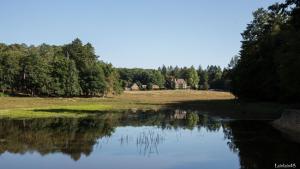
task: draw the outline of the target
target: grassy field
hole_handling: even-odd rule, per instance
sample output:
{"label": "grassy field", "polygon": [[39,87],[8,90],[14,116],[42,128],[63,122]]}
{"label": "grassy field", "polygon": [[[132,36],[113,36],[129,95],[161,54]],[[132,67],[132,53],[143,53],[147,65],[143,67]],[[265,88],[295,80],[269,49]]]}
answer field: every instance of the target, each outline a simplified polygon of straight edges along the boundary
{"label": "grassy field", "polygon": [[238,112],[242,112],[242,113],[251,111],[253,112],[257,111],[270,112],[278,111],[280,107],[276,105],[265,104],[263,103],[242,105],[236,102],[233,95],[227,92],[211,91],[178,90],[165,90],[163,91],[128,91],[119,96],[115,96],[104,98],[50,98],[28,97],[0,97],[0,118],[35,118],[58,117],[82,117],[109,111],[119,111],[131,109],[131,110],[144,109],[150,109],[157,110],[165,108],[181,108],[199,110],[215,113],[219,113],[230,114]]}

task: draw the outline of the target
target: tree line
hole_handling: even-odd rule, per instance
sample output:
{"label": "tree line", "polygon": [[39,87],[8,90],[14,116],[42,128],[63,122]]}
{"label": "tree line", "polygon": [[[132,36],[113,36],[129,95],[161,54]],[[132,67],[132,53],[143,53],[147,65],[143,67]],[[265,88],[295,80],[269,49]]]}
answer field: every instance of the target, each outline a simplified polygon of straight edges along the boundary
{"label": "tree line", "polygon": [[147,89],[152,89],[153,84],[154,85],[158,85],[161,89],[162,88],[164,87],[165,79],[159,71],[154,69],[147,69],[135,68],[131,69],[125,68],[118,68],[118,71],[119,75],[122,85],[123,88],[129,87],[133,84],[136,83],[138,86],[147,85]]}
{"label": "tree line", "polygon": [[93,47],[90,43],[84,44],[78,38],[68,44],[59,46],[44,44],[37,46],[22,44],[12,44],[8,45],[3,43],[0,44],[0,89],[3,93],[7,93],[12,95],[43,96],[61,96],[65,97],[80,96],[104,96],[110,93],[115,94],[119,94],[127,87],[136,82],[139,86],[146,85],[150,91],[153,85],[157,85],[162,89],[173,89],[172,84],[172,79],[184,79],[192,89],[228,89],[226,75],[226,69],[222,70],[219,66],[208,66],[205,70],[200,66],[196,70],[193,66],[189,67],[181,67],[163,66],[156,69],[146,69],[136,68],[132,69],[124,68],[114,68],[112,64],[105,63],[96,55]]}
{"label": "tree line", "polygon": [[228,75],[229,69],[227,68],[222,69],[220,66],[210,65],[204,70],[200,65],[197,69],[193,66],[189,67],[167,66],[163,65],[157,69],[145,69],[135,68],[131,69],[125,68],[118,68],[119,73],[121,82],[123,87],[129,87],[135,83],[140,87],[143,85],[147,85],[147,89],[151,89],[151,85],[158,85],[162,89],[173,89],[174,87],[172,83],[174,79],[184,79],[189,87],[192,89],[201,89],[205,90],[210,89],[230,90],[229,81],[229,77]]}
{"label": "tree line", "polygon": [[270,6],[266,9],[260,8],[253,13],[253,20],[248,24],[246,29],[242,34],[243,37],[241,50],[237,60],[230,71],[230,75],[232,82],[232,92],[241,99],[263,100],[272,101],[295,102],[300,101],[300,17],[300,0],[287,0],[283,3],[276,3]]}
{"label": "tree line", "polygon": [[117,70],[111,65],[99,60],[98,56],[96,56],[93,46],[89,43],[83,44],[80,39],[76,39],[69,44],[58,46],[44,44],[37,46],[28,46],[25,44],[14,44],[8,45],[1,43],[0,46],[0,89],[4,92],[11,94],[17,94],[45,96],[103,96],[109,93],[117,94],[121,92],[122,89]]}

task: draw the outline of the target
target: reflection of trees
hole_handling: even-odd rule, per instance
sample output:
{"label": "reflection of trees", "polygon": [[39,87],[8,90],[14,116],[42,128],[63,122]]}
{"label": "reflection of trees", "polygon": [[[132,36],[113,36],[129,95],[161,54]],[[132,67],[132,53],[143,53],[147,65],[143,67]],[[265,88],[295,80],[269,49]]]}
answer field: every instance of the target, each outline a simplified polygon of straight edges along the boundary
{"label": "reflection of trees", "polygon": [[199,116],[198,128],[201,129],[199,128],[204,128],[208,131],[211,132],[218,131],[221,127],[221,123],[222,125],[221,121],[219,121],[209,117],[209,116],[204,114],[204,115]]}
{"label": "reflection of trees", "polygon": [[[104,113],[100,115],[87,118],[74,119],[58,118],[40,119],[14,120],[4,119],[0,120],[0,154],[5,152],[16,153],[25,153],[29,151],[36,151],[42,155],[52,153],[60,152],[69,155],[72,159],[77,160],[83,155],[88,156],[93,151],[93,147],[101,137],[109,137],[113,134],[116,127],[123,126],[156,126],[158,130],[152,129],[143,131],[133,138],[131,138],[136,145],[139,153],[143,155],[159,154],[159,145],[167,139],[160,130],[179,129],[204,129],[210,132],[214,132],[223,129],[224,134],[229,148],[234,152],[238,154],[240,158],[240,164],[242,169],[257,169],[274,167],[274,163],[283,163],[287,164],[292,163],[296,163],[300,161],[300,145],[286,140],[279,131],[275,130],[272,126],[265,122],[255,121],[238,121],[222,122],[205,115],[194,112],[179,110],[165,110],[160,112],[152,111],[143,111],[134,113],[128,112],[124,112]],[[126,135],[120,138],[120,143],[125,146],[128,144],[130,137]]]}
{"label": "reflection of trees", "polygon": [[61,152],[70,155],[74,160],[78,160],[80,158],[81,154],[88,155],[92,152],[93,146],[96,143],[97,139],[103,136],[109,135],[113,132],[113,128],[109,124],[98,119],[36,119],[32,120],[1,120],[0,123],[0,153],[7,151],[13,153],[24,153],[28,151],[37,151],[42,155],[55,152]]}
{"label": "reflection of trees", "polygon": [[221,126],[221,122],[212,118],[207,115],[203,114],[201,114],[195,111],[175,110],[165,110],[159,112],[149,111],[136,113],[135,118],[139,119],[137,120],[133,120],[132,122],[133,116],[128,116],[130,117],[126,119],[122,119],[124,124],[124,122],[128,122],[128,119],[130,121],[130,125],[134,125],[138,126],[143,125],[152,125],[161,127],[163,129],[169,129],[173,128],[175,129],[179,128],[188,129],[192,129],[196,127],[201,128],[205,128],[209,131],[215,131],[219,130]]}
{"label": "reflection of trees", "polygon": [[228,146],[233,152],[237,152],[240,158],[240,164],[242,169],[253,169],[270,168],[274,168],[275,163],[279,164],[281,163],[288,164],[300,162],[300,158],[299,154],[300,150],[300,145],[296,143],[291,142],[282,137],[281,133],[274,129],[272,126],[265,122],[254,121],[233,121],[223,126],[225,137],[229,139]]}
{"label": "reflection of trees", "polygon": [[186,123],[187,121],[187,127],[191,129],[193,129],[195,125],[196,126],[198,124],[199,120],[199,115],[197,113],[193,112],[187,114],[187,118]]}
{"label": "reflection of trees", "polygon": [[[156,126],[163,130],[183,128],[184,129],[193,129],[194,127],[203,128],[203,127],[210,131],[214,131],[220,128],[220,123],[198,113],[179,110],[166,110],[162,111],[143,111],[134,113],[126,112],[102,113],[101,115],[85,118],[74,119],[62,118],[32,119],[22,120],[14,120],[4,119],[0,120],[0,154],[1,154],[7,151],[13,153],[24,153],[30,151],[36,151],[43,155],[45,154],[59,152],[70,155],[74,160],[78,160],[83,155],[88,155],[93,151],[93,147],[97,142],[97,140],[105,136],[109,137],[113,134],[115,127],[122,126]],[[157,147],[164,139],[163,135],[156,134],[152,131],[149,131],[138,136],[136,143],[140,150],[145,149],[140,152],[148,153],[158,153]],[[125,143],[127,138],[122,138]]]}

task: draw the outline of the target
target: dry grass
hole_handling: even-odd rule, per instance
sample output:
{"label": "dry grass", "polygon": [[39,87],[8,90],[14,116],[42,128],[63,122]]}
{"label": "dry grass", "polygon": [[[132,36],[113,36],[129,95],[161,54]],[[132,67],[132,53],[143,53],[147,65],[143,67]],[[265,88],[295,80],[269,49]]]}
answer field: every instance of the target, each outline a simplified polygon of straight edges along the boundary
{"label": "dry grass", "polygon": [[119,108],[125,107],[126,108],[132,108],[151,105],[156,106],[162,106],[166,104],[181,101],[204,100],[221,100],[232,99],[235,97],[230,93],[226,92],[208,91],[181,90],[180,90],[166,90],[162,91],[127,91],[122,94],[123,95],[105,98],[50,98],[28,97],[0,97],[0,110],[31,108],[53,107],[70,106],[100,105],[110,105]]}
{"label": "dry grass", "polygon": [[94,115],[108,111],[111,112],[132,109],[153,109],[158,110],[162,108],[176,108],[208,112],[212,115],[223,116],[238,119],[236,118],[257,119],[270,119],[278,116],[286,106],[274,103],[253,103],[241,102],[234,100],[234,96],[230,92],[208,91],[182,90],[164,90],[160,91],[127,91],[119,96],[113,96],[105,98],[50,98],[28,97],[0,97],[0,118],[36,118],[59,117],[70,117],[74,118]]}
{"label": "dry grass", "polygon": [[188,101],[211,100],[229,100],[234,98],[234,96],[228,92],[206,91],[182,90],[166,90],[162,91],[133,91],[125,92],[119,96],[104,98],[50,98],[28,97],[0,97],[0,118],[27,118],[49,117],[53,116],[58,117],[71,116],[69,117],[81,116],[85,113],[106,111],[111,110],[134,109],[158,109],[170,104]]}
{"label": "dry grass", "polygon": [[197,100],[211,100],[222,99],[220,100],[229,99],[233,99],[234,97],[231,93],[227,92],[213,91],[205,91],[185,90],[165,90],[163,91],[127,91],[122,95],[118,97],[121,98],[127,98],[133,100],[141,100],[155,102],[164,102],[162,103],[178,101]]}

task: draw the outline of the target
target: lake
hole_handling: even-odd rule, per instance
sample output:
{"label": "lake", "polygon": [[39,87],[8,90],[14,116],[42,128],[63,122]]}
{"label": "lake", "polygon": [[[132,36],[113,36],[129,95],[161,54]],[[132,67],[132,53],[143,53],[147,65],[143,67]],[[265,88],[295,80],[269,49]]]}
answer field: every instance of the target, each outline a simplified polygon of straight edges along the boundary
{"label": "lake", "polygon": [[18,120],[8,119],[0,119],[0,169],[52,169],[56,168],[73,169],[155,169],[209,169],[213,168],[232,169],[247,168],[260,169],[274,168],[275,164],[287,164],[294,163],[300,166],[300,144],[294,141],[284,134],[277,130],[271,125],[270,120],[238,120],[218,117],[203,113],[193,111],[177,110],[159,110],[161,111],[121,112],[108,112],[84,118],[58,118],[36,119],[22,119]]}

